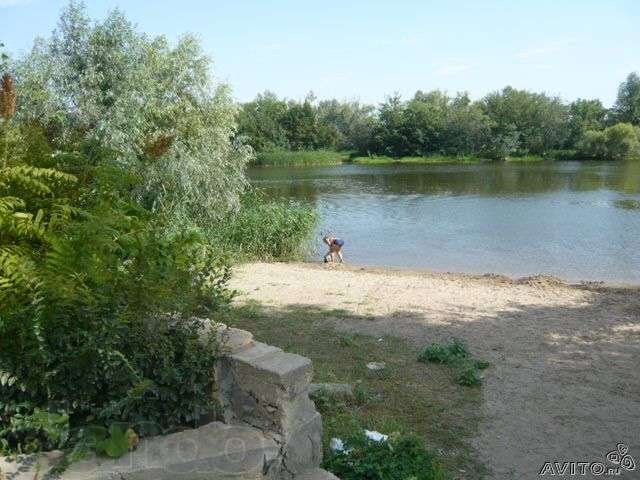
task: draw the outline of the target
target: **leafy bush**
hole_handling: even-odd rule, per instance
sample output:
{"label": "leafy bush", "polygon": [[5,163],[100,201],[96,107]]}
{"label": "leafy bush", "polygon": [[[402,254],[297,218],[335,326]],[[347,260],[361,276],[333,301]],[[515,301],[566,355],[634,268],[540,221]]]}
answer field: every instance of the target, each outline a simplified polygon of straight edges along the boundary
{"label": "leafy bush", "polygon": [[30,453],[45,449],[63,448],[69,437],[69,417],[64,413],[56,413],[34,408],[28,402],[15,404],[1,402],[0,407],[0,443],[0,454],[5,454],[14,451],[25,453]]}
{"label": "leafy bush", "polygon": [[478,386],[482,384],[482,379],[480,376],[479,371],[475,363],[469,361],[460,362],[457,366],[455,377],[456,383],[465,386]]}
{"label": "leafy bush", "polygon": [[81,432],[82,440],[75,452],[79,454],[79,449],[84,448],[88,449],[112,458],[118,458],[122,456],[132,449],[138,443],[138,438],[133,429],[129,428],[125,425],[114,423],[107,428],[100,426],[90,426],[86,428]]}
{"label": "leafy bush", "polygon": [[423,443],[417,436],[403,435],[390,436],[388,442],[379,442],[369,439],[363,434],[355,435],[344,442],[346,449],[342,452],[332,452],[322,466],[343,480],[404,480],[408,479],[423,480],[442,480],[446,478],[444,471],[439,465],[435,457],[425,448]]}
{"label": "leafy bush", "polygon": [[451,365],[455,371],[455,379],[456,383],[466,386],[479,386],[482,382],[482,378],[479,371],[488,368],[489,363],[481,360],[475,360],[471,358],[466,344],[460,339],[453,338],[449,344],[439,344],[435,343],[425,348],[418,356],[418,360],[425,363],[428,362]]}
{"label": "leafy bush", "polygon": [[211,412],[212,370],[216,359],[217,349],[214,336],[203,336],[202,332],[207,326],[198,318],[188,319],[160,317],[132,324],[128,337],[124,340],[123,351],[130,352],[132,364],[136,369],[135,383],[128,390],[104,405],[97,415],[104,425],[117,421],[135,426],[137,432],[143,435],[157,434],[178,425],[196,425],[199,420]]}
{"label": "leafy bush", "polygon": [[607,128],[602,131],[587,130],[578,145],[578,152],[582,157],[598,159],[619,160],[630,158],[634,158],[640,156],[640,129],[630,124],[621,123]]}
{"label": "leafy bush", "polygon": [[431,362],[449,364],[461,359],[467,358],[469,353],[465,343],[461,339],[453,338],[450,343],[445,345],[434,343],[424,349],[419,355],[418,360],[424,362]]}
{"label": "leafy bush", "polygon": [[[91,209],[78,213],[79,219],[57,219],[55,223],[40,210],[35,216],[20,211],[22,224],[3,222],[0,226],[3,283],[0,293],[3,299],[0,311],[0,366],[38,406],[63,401],[74,423],[81,423],[88,417],[106,421],[116,419],[137,423],[150,422],[163,429],[194,421],[209,408],[210,375],[215,357],[213,341],[202,342],[199,335],[202,325],[189,317],[194,313],[212,313],[230,298],[225,286],[230,271],[208,255],[195,234],[168,236],[133,205],[109,205],[100,202]],[[27,241],[40,246],[36,250],[26,248]],[[175,312],[175,318],[167,319],[164,312]]]}

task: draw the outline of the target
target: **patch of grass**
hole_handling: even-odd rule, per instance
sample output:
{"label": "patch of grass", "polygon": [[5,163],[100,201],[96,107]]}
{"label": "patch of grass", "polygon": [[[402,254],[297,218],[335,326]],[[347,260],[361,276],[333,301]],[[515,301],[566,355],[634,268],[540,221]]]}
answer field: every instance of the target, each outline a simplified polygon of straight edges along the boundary
{"label": "patch of grass", "polygon": [[350,154],[347,152],[340,152],[329,150],[304,150],[298,151],[277,150],[273,151],[267,151],[258,153],[252,165],[261,166],[302,166],[325,165],[335,165],[340,164],[348,160]]}
{"label": "patch of grass", "polygon": [[368,164],[372,165],[381,164],[427,164],[450,163],[476,163],[486,161],[490,161],[473,155],[459,156],[438,155],[422,156],[415,156],[395,157],[373,155],[369,156],[364,156],[356,157],[351,160],[352,163],[361,164]]}
{"label": "patch of grass", "polygon": [[355,345],[355,339],[353,335],[349,334],[342,334],[338,337],[341,344],[348,347],[351,347]]}
{"label": "patch of grass", "polygon": [[418,356],[418,361],[444,364],[452,366],[455,372],[455,380],[459,385],[468,386],[478,386],[482,384],[482,378],[479,371],[488,368],[489,363],[485,361],[472,359],[465,343],[459,339],[453,338],[449,344],[442,344],[434,343],[424,349]]}
{"label": "patch of grass", "polygon": [[361,406],[365,405],[373,400],[373,395],[369,390],[367,386],[360,382],[355,385],[353,390],[354,394],[354,397],[356,404]]}
{"label": "patch of grass", "polygon": [[[336,327],[341,323],[367,319],[347,312],[303,306],[276,309],[251,302],[248,306],[236,306],[220,320],[229,325],[251,331],[256,339],[308,357],[313,361],[315,383],[348,383],[354,386],[354,400],[348,401],[324,396],[316,405],[323,416],[325,457],[330,457],[329,442],[332,437],[347,439],[366,428],[388,434],[395,432],[419,435],[429,450],[444,452],[438,459],[446,471],[457,473],[459,468],[467,471],[465,478],[481,478],[485,471],[483,466],[473,455],[467,441],[476,435],[480,414],[481,390],[464,388],[452,382],[449,368],[416,369],[415,360],[419,350],[403,340],[395,337],[385,337],[385,342],[378,342],[376,337],[354,333],[345,334]],[[377,376],[368,375],[366,364],[373,361],[386,361],[385,375]]]}
{"label": "patch of grass", "polygon": [[331,452],[324,462],[323,467],[332,472],[343,480],[360,480],[364,479],[385,480],[402,480],[406,479],[425,480],[443,480],[448,478],[434,454],[425,449],[423,440],[414,435],[391,435],[387,442],[380,442],[369,439],[365,436],[363,431],[345,440],[345,452]]}
{"label": "patch of grass", "polygon": [[326,389],[322,388],[309,395],[315,404],[317,409],[321,411],[334,411],[338,409],[338,408],[342,408],[345,404],[344,400],[330,391]]}

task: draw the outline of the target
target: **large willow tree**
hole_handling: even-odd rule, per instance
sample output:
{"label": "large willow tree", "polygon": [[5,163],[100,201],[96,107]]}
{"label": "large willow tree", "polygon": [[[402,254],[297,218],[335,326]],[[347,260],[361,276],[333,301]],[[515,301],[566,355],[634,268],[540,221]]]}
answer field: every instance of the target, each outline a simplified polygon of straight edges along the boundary
{"label": "large willow tree", "polygon": [[202,51],[198,41],[188,35],[172,47],[164,36],[152,38],[140,32],[117,9],[100,22],[90,22],[81,3],[71,2],[61,15],[58,27],[49,38],[37,40],[31,52],[16,64],[16,74],[21,95],[18,112],[19,121],[41,123],[62,149],[73,146],[90,150],[90,145],[99,145],[101,153],[92,152],[96,161],[118,162],[142,179],[135,195],[143,206],[165,213],[172,222],[194,222],[202,224],[217,218],[236,205],[244,183],[243,168],[251,153],[249,148],[235,141],[235,108],[228,86],[213,81],[211,61]]}

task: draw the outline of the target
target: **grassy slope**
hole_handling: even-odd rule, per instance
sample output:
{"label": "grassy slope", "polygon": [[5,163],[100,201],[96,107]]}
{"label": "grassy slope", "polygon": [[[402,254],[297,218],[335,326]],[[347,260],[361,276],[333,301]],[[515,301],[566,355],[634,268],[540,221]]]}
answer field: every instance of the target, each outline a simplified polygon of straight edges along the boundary
{"label": "grassy slope", "polygon": [[[386,337],[381,340],[368,336],[340,332],[335,327],[337,320],[352,315],[343,311],[315,309],[311,307],[293,307],[283,310],[264,307],[256,303],[248,303],[229,312],[223,321],[232,326],[250,330],[258,340],[304,355],[312,359],[314,366],[314,382],[349,383],[356,387],[356,401],[348,403],[338,401],[318,402],[318,407],[323,415],[325,449],[331,437],[345,437],[359,427],[386,433],[398,431],[421,434],[429,448],[442,454],[439,460],[454,479],[462,469],[466,472],[461,478],[482,478],[486,469],[472,456],[467,440],[476,433],[480,414],[481,390],[453,384],[450,366],[417,363],[418,349],[397,338]],[[384,361],[387,365],[384,375],[372,377],[367,371],[365,364],[372,361]]]}

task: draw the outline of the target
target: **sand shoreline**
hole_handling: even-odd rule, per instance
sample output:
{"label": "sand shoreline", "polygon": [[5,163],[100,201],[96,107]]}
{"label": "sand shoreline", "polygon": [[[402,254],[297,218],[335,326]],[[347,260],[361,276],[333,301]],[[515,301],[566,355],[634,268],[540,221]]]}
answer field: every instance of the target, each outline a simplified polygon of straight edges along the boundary
{"label": "sand shoreline", "polygon": [[477,455],[492,472],[489,478],[502,479],[536,478],[541,466],[548,461],[599,461],[620,442],[628,443],[631,452],[640,452],[640,377],[636,370],[640,362],[640,287],[589,282],[571,284],[552,277],[538,276],[513,279],[500,275],[426,272],[387,268],[303,263],[256,263],[237,266],[230,286],[242,292],[237,301],[253,300],[274,307],[299,306],[319,307],[356,315],[340,321],[337,328],[373,335],[394,335],[419,346],[456,336],[465,340],[474,354],[491,362],[483,389],[483,422],[477,437],[471,441]]}
{"label": "sand shoreline", "polygon": [[343,263],[325,264],[313,261],[303,261],[301,262],[271,262],[272,264],[295,265],[303,265],[310,268],[331,269],[350,271],[360,271],[378,274],[397,274],[420,275],[468,278],[478,280],[486,279],[515,284],[537,282],[545,282],[551,285],[554,284],[577,287],[596,287],[631,289],[640,289],[640,284],[628,281],[592,280],[580,279],[570,279],[542,273],[537,274],[517,276],[494,272],[474,272],[433,270],[425,268],[419,268],[396,266]]}

